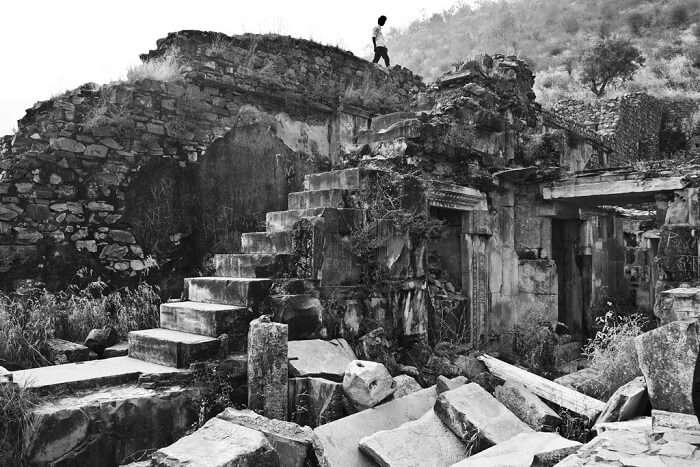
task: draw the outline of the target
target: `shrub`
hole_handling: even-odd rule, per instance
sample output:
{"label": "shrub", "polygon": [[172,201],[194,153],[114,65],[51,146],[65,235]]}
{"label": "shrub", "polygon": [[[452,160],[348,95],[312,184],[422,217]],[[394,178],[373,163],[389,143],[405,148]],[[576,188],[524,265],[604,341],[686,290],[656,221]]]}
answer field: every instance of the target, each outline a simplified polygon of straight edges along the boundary
{"label": "shrub", "polygon": [[27,430],[30,423],[30,412],[37,402],[30,392],[16,384],[0,383],[0,465],[7,467],[19,467],[25,465],[22,449],[22,443],[24,434]]}
{"label": "shrub", "polygon": [[636,350],[634,344],[634,338],[642,334],[647,323],[646,318],[638,314],[634,314],[626,316],[616,316],[613,312],[609,312],[604,316],[598,317],[595,322],[599,328],[594,338],[584,347],[583,352],[588,359],[591,367],[599,372],[601,376],[595,383],[596,396],[604,400],[608,399],[615,390],[641,374]]}
{"label": "shrub", "polygon": [[130,68],[127,73],[127,81],[131,83],[144,79],[148,79],[165,82],[176,81],[182,79],[182,70],[183,66],[176,50],[170,50],[161,56],[144,62],[136,66]]}
{"label": "shrub", "polygon": [[631,13],[627,18],[627,23],[629,27],[631,32],[636,35],[640,35],[642,28],[649,26],[650,22],[649,17],[639,12]]}
{"label": "shrub", "polygon": [[553,371],[555,362],[554,353],[554,348],[556,344],[556,337],[552,329],[551,318],[541,309],[534,309],[525,313],[522,320],[514,327],[514,336],[513,349],[519,358],[521,363],[529,368],[534,372],[541,375],[548,375]]}
{"label": "shrub", "polygon": [[668,14],[668,20],[670,25],[676,27],[683,26],[688,23],[689,19],[689,13],[688,6],[684,4],[678,4],[671,7]]}

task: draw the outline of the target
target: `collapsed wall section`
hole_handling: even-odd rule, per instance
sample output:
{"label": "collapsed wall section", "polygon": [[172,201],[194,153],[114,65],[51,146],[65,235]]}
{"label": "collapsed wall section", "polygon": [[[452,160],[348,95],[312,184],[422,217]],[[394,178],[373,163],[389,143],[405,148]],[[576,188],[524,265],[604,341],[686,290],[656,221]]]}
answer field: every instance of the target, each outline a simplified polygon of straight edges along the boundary
{"label": "collapsed wall section", "polygon": [[[247,35],[233,38],[221,34],[184,31],[160,40],[158,49],[144,56],[147,61],[168,53],[181,66],[180,75],[167,82],[146,79],[100,86],[89,84],[33,106],[19,122],[17,135],[2,140],[0,159],[0,269],[3,285],[22,278],[42,279],[52,287],[61,287],[82,267],[95,275],[118,282],[156,273],[177,287],[183,274],[193,272],[203,255],[218,246],[235,252],[237,234],[255,229],[255,212],[286,208],[286,192],[298,190],[304,174],[331,166],[373,113],[406,109],[412,94],[423,88],[420,78],[399,67],[385,72],[347,52],[288,37]],[[230,230],[233,237],[219,241],[222,229]]]}

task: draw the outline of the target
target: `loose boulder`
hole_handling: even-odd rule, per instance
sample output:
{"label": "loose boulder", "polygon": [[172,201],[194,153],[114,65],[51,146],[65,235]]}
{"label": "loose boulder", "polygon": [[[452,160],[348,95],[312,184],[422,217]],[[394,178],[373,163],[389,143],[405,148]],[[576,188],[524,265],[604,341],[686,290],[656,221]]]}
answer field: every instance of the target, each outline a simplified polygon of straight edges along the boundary
{"label": "loose boulder", "polygon": [[105,349],[119,343],[119,337],[117,331],[112,326],[108,326],[101,329],[94,329],[90,331],[84,342],[84,346],[85,346],[99,355],[103,354]]}
{"label": "loose boulder", "polygon": [[676,321],[643,334],[634,339],[640,366],[645,379],[651,404],[653,409],[692,414],[694,411],[691,396],[693,375],[700,342],[698,330],[698,321]]}
{"label": "loose boulder", "polygon": [[479,447],[484,448],[507,440],[518,434],[534,432],[533,430],[479,385],[475,383],[470,383],[456,389],[440,394],[435,402],[435,411],[442,421],[463,441],[468,442],[476,435],[481,442]]}
{"label": "loose boulder", "polygon": [[151,465],[155,467],[197,467],[232,466],[280,467],[279,457],[263,433],[219,418],[212,418],[203,427],[191,434],[182,438],[173,444],[154,453]]}
{"label": "loose boulder", "polygon": [[533,429],[537,431],[554,431],[557,426],[561,425],[562,421],[559,415],[534,394],[521,385],[511,382],[507,382],[503,385],[495,388],[495,395],[496,399],[509,409],[519,418],[526,423]]}
{"label": "loose boulder", "polygon": [[386,399],[393,394],[396,389],[396,383],[393,379],[384,365],[380,363],[367,361],[354,360],[346,368],[343,380],[343,389],[346,396],[356,409],[360,410],[364,410],[375,406]]}
{"label": "loose boulder", "polygon": [[417,420],[406,423],[392,430],[381,431],[360,440],[359,445],[360,450],[369,456],[380,466],[393,467],[410,467],[417,466],[448,467],[463,459],[469,455],[468,447],[451,431],[442,423],[432,409],[423,416]]}
{"label": "loose boulder", "polygon": [[596,423],[621,422],[649,414],[650,408],[648,393],[644,377],[638,377],[617,389],[608,401],[605,407],[599,416]]}

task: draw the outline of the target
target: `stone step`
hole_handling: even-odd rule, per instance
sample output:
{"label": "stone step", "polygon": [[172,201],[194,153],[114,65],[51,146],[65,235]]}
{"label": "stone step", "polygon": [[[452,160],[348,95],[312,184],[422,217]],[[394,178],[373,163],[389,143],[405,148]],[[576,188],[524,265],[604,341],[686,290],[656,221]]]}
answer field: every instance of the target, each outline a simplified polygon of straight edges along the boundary
{"label": "stone step", "polygon": [[340,189],[345,190],[355,190],[363,188],[362,182],[365,174],[363,170],[358,168],[353,168],[306,175],[304,179],[304,187],[306,191],[317,190]]}
{"label": "stone step", "polygon": [[128,334],[129,348],[129,357],[166,366],[178,368],[187,368],[191,363],[216,357],[219,347],[219,340],[216,338],[166,329],[147,329],[149,330],[133,331]]}
{"label": "stone step", "polygon": [[282,211],[268,212],[266,215],[266,230],[269,232],[275,232],[288,231],[293,229],[296,222],[304,218],[323,217],[326,221],[326,231],[343,233],[350,232],[355,228],[359,227],[363,224],[365,216],[364,210],[360,209],[346,208],[315,208],[311,209],[297,209]]}
{"label": "stone step", "polygon": [[191,301],[248,307],[256,311],[269,295],[272,281],[268,279],[256,278],[210,277],[184,278],[185,285],[184,290],[186,299]]}
{"label": "stone step", "polygon": [[292,231],[282,231],[280,232],[261,232],[243,233],[241,237],[241,248],[243,253],[250,254],[288,254],[292,252]]}
{"label": "stone step", "polygon": [[265,254],[255,253],[253,254],[218,254],[214,256],[215,270],[215,276],[220,277],[238,277],[243,278],[247,277],[264,278],[293,277],[295,270],[294,257],[289,254]]}
{"label": "stone step", "polygon": [[252,314],[247,307],[236,306],[187,301],[182,302],[166,303],[160,305],[160,324],[161,328],[214,337],[225,333],[232,334],[243,329],[243,333],[247,333],[247,324],[252,318]]}
{"label": "stone step", "polygon": [[326,190],[317,190],[288,193],[288,209],[306,209],[321,208],[325,207],[330,208],[351,208],[360,206],[358,197],[353,195],[356,190],[330,189]]}
{"label": "stone step", "polygon": [[409,112],[401,111],[399,112],[395,112],[388,114],[379,115],[372,118],[371,125],[371,130],[376,132],[388,129],[388,128],[397,123],[403,120],[412,119],[416,118],[417,114],[414,112]]}

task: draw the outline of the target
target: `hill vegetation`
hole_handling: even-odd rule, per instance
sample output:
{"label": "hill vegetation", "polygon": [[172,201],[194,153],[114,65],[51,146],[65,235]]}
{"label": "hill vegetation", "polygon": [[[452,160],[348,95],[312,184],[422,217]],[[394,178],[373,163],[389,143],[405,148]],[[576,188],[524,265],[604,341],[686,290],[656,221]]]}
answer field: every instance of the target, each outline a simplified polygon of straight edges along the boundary
{"label": "hill vegetation", "polygon": [[460,4],[445,12],[412,23],[405,30],[391,30],[387,41],[393,61],[411,69],[432,80],[467,58],[484,53],[501,53],[526,58],[537,73],[535,89],[539,101],[547,106],[562,98],[595,99],[594,93],[582,83],[582,62],[586,52],[604,39],[627,39],[640,50],[645,59],[645,65],[638,70],[631,79],[620,85],[607,89],[606,98],[625,92],[642,91],[665,97],[700,97],[700,0],[486,0],[476,7]]}

